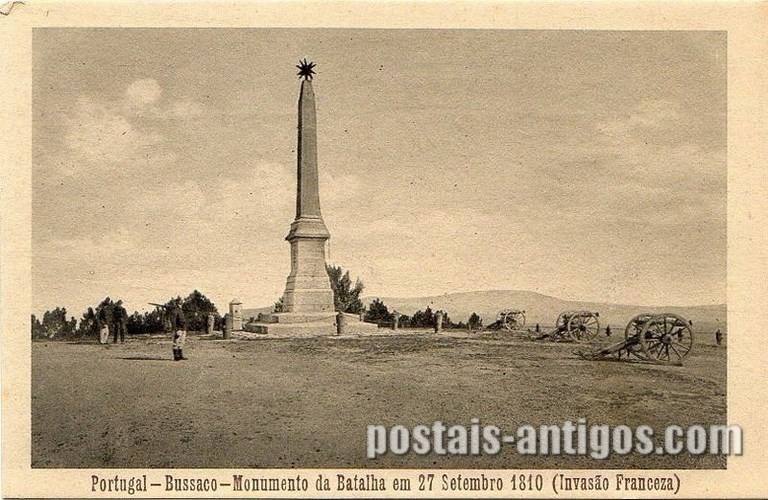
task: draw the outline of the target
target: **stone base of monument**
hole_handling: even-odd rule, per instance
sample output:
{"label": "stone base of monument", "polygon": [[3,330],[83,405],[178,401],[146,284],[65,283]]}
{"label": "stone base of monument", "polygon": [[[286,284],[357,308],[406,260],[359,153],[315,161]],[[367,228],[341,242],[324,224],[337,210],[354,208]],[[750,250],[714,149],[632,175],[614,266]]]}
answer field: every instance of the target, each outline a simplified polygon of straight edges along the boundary
{"label": "stone base of monument", "polygon": [[[285,337],[304,337],[333,336],[337,334],[336,319],[336,313],[273,313],[269,314],[260,314],[257,321],[245,324],[242,331],[235,334],[242,338],[268,337],[272,338]],[[378,325],[361,321],[358,315],[350,314],[345,314],[346,319],[345,334],[355,334],[374,333],[378,331]]]}

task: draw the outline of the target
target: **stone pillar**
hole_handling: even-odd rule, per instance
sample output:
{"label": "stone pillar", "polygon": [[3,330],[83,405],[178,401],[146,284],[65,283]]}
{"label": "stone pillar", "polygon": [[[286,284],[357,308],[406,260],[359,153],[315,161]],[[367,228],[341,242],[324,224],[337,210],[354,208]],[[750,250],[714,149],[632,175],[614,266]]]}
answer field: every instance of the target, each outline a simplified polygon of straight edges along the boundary
{"label": "stone pillar", "polygon": [[443,312],[438,310],[435,314],[435,325],[434,329],[435,333],[439,333],[442,331],[443,317]]}
{"label": "stone pillar", "polygon": [[347,319],[343,312],[338,312],[336,316],[336,321],[337,335],[342,335],[345,333],[347,324]]}
{"label": "stone pillar", "polygon": [[242,304],[238,299],[234,299],[229,303],[230,309],[230,315],[231,321],[232,331],[242,331],[243,326]]}
{"label": "stone pillar", "polygon": [[229,339],[232,330],[231,323],[231,315],[226,313],[222,319],[222,333],[224,339]]}
{"label": "stone pillar", "polygon": [[285,291],[283,295],[283,313],[328,313],[334,311],[333,294],[326,268],[325,243],[331,237],[321,216],[318,179],[315,100],[311,80],[302,81],[298,109],[297,186],[296,217],[286,238],[291,248],[291,271],[287,279]]}

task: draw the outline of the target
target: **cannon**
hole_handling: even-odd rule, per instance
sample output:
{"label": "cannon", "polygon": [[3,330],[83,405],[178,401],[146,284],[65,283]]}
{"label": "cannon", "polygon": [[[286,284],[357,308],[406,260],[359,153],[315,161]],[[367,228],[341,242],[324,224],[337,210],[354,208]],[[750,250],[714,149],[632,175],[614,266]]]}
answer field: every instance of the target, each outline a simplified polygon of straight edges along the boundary
{"label": "cannon", "polygon": [[680,316],[672,313],[644,313],[636,316],[628,323],[625,329],[625,337],[622,341],[604,348],[592,351],[582,351],[578,353],[582,358],[595,360],[608,359],[632,360],[660,364],[682,365],[683,359],[689,355],[693,347],[693,338],[694,334],[691,322]]}
{"label": "cannon", "polygon": [[503,328],[509,331],[521,330],[525,324],[525,310],[505,309],[498,313],[496,321],[488,326],[487,329],[494,330],[499,330]]}
{"label": "cannon", "polygon": [[559,342],[589,342],[595,339],[599,331],[599,313],[591,311],[582,310],[580,311],[567,311],[561,312],[557,319],[556,324],[554,329],[539,336],[534,338],[534,340],[549,340]]}

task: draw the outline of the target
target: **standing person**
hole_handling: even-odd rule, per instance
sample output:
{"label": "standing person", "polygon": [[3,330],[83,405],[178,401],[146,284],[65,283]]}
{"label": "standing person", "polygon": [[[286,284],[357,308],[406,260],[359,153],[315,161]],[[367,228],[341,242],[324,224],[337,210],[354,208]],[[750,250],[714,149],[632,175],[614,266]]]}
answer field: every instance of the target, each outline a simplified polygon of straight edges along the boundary
{"label": "standing person", "polygon": [[435,314],[434,319],[435,320],[434,327],[434,332],[439,334],[442,330],[442,326],[443,322],[444,314],[442,310],[438,310]]}
{"label": "standing person", "polygon": [[611,325],[607,325],[605,331],[605,333],[606,337],[610,337],[612,333],[610,326]]}
{"label": "standing person", "polygon": [[186,322],[184,314],[179,302],[175,301],[171,307],[169,313],[169,320],[173,337],[173,347],[174,361],[187,360],[183,355],[183,348],[186,337]]}
{"label": "standing person", "polygon": [[108,323],[104,321],[97,315],[95,318],[95,323],[97,331],[99,335],[99,344],[108,344],[109,330]]}
{"label": "standing person", "polygon": [[119,337],[120,342],[124,344],[125,338],[127,316],[127,312],[122,305],[122,301],[118,300],[113,309],[114,331],[114,343],[117,343]]}
{"label": "standing person", "polygon": [[103,344],[108,344],[108,342],[110,331],[110,327],[114,328],[112,322],[112,316],[109,309],[105,306],[97,311],[96,317],[100,338],[100,342]]}
{"label": "standing person", "polygon": [[723,337],[722,331],[719,329],[717,329],[715,333],[715,337],[716,343],[718,346],[722,345]]}

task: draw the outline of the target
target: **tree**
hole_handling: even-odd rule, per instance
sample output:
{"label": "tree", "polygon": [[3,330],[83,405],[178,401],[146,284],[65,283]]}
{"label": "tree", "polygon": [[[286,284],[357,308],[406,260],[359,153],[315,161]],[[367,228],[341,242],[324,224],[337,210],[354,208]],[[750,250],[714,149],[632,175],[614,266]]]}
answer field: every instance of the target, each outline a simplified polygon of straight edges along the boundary
{"label": "tree", "polygon": [[482,328],[482,318],[480,318],[474,311],[470,316],[467,323],[468,323],[469,328],[473,330]]}
{"label": "tree", "polygon": [[412,327],[412,319],[409,315],[402,314],[399,319],[399,326],[402,328],[408,328]]}
{"label": "tree", "polygon": [[98,335],[96,317],[96,313],[92,307],[89,307],[83,314],[76,333],[77,338],[85,338]]}
{"label": "tree", "polygon": [[284,306],[283,301],[283,297],[281,296],[275,303],[273,307],[273,313],[278,313],[283,312]]}
{"label": "tree", "polygon": [[77,319],[73,316],[71,316],[69,321],[65,328],[66,328],[66,332],[65,334],[67,338],[75,338],[77,329]]}
{"label": "tree", "polygon": [[166,318],[165,311],[160,308],[155,308],[153,311],[145,312],[143,316],[143,325],[144,333],[157,333],[165,331],[165,320]]}
{"label": "tree", "polygon": [[416,328],[431,328],[435,326],[435,319],[434,314],[429,305],[424,311],[418,310],[412,317],[410,322],[410,326]]}
{"label": "tree", "polygon": [[461,323],[457,324],[453,323],[453,322],[446,311],[442,311],[443,313],[442,327],[446,329],[459,328],[461,327]]}
{"label": "tree", "polygon": [[42,322],[33,315],[31,316],[32,324],[32,332],[33,338],[58,339],[70,339],[74,338],[77,327],[77,320],[74,316],[67,320],[67,312],[65,307],[56,307],[55,309],[46,311],[43,316]]}
{"label": "tree", "polygon": [[[195,289],[191,294],[181,301],[181,307],[186,319],[186,326],[188,331],[205,331],[207,324],[207,318],[208,314],[219,315],[216,306],[206,297],[202,293]],[[180,298],[175,299],[180,301]]]}
{"label": "tree", "polygon": [[363,305],[360,297],[364,288],[364,284],[357,278],[353,287],[349,271],[344,272],[340,266],[327,265],[326,267],[329,277],[334,296],[334,306],[336,311],[355,314],[359,314],[363,310]]}
{"label": "tree", "polygon": [[394,315],[389,311],[387,306],[379,298],[375,298],[370,304],[365,312],[364,319],[367,322],[385,324],[391,323],[393,321]]}
{"label": "tree", "polygon": [[33,314],[31,316],[31,333],[33,339],[38,338],[44,338],[44,332],[41,321]]}
{"label": "tree", "polygon": [[[434,328],[436,321],[436,315],[429,306],[423,311],[419,310],[408,320],[407,316],[405,325],[415,328]],[[454,328],[458,328],[462,326],[462,323],[457,324],[453,323],[446,311],[442,311],[443,318],[442,321],[442,327],[446,329]]]}
{"label": "tree", "polygon": [[146,328],[145,319],[148,313],[142,314],[136,311],[127,318],[126,325],[127,333],[131,335],[141,334],[145,333],[149,333]]}

